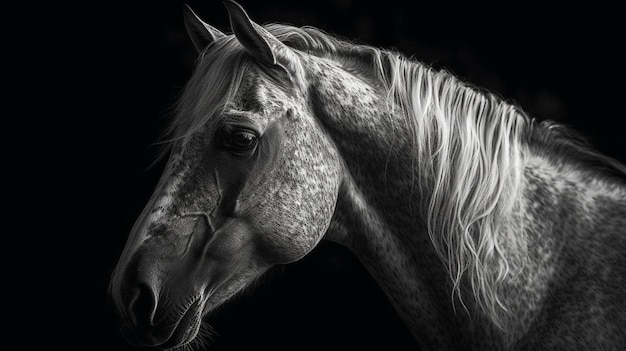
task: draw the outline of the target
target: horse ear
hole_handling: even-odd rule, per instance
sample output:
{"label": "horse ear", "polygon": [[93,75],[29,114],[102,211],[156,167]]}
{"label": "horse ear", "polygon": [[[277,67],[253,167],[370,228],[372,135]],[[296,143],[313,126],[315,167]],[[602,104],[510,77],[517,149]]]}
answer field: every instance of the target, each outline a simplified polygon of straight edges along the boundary
{"label": "horse ear", "polygon": [[191,40],[199,53],[210,44],[219,38],[225,36],[222,32],[201,20],[186,3],[184,6],[184,23]]}
{"label": "horse ear", "polygon": [[279,40],[259,25],[251,21],[249,17],[242,7],[237,3],[231,0],[226,0],[224,3],[228,10],[231,26],[234,34],[239,41],[252,56],[263,62],[273,65],[277,65],[275,50],[283,45]]}

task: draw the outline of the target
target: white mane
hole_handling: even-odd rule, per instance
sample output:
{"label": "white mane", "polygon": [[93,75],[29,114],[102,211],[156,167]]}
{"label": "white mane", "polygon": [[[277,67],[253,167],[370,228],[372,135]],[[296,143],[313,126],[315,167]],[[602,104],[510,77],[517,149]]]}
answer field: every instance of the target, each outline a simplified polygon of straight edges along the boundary
{"label": "white mane", "polygon": [[[509,263],[503,252],[503,231],[511,227],[512,214],[523,174],[522,166],[521,137],[529,120],[515,106],[465,85],[446,72],[436,72],[422,65],[411,62],[400,56],[389,57],[389,93],[402,107],[411,122],[415,153],[422,176],[418,178],[421,195],[426,195],[428,233],[435,248],[446,264],[457,295],[462,302],[461,282],[465,276],[479,306],[497,325],[504,327],[502,313],[507,308],[498,297],[498,285],[511,273]],[[520,229],[520,221],[514,225]]]}

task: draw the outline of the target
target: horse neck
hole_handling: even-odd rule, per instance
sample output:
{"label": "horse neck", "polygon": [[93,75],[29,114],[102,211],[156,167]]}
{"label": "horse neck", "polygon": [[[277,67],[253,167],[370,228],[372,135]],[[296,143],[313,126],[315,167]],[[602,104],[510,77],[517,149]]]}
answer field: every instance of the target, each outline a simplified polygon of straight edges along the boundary
{"label": "horse neck", "polygon": [[416,173],[409,132],[405,126],[404,116],[388,104],[386,93],[381,88],[368,83],[367,79],[350,74],[327,63],[313,62],[317,67],[311,76],[312,88],[310,92],[314,111],[323,129],[333,141],[344,161],[345,174],[333,220],[325,238],[347,245],[361,261],[381,287],[416,338],[424,345],[436,345],[438,349],[450,348],[450,343],[462,339],[454,325],[456,321],[450,317],[453,313],[449,298],[441,298],[449,295],[450,288],[444,267],[429,241],[419,204],[420,195],[415,182]]}
{"label": "horse neck", "polygon": [[[484,276],[504,275],[499,287],[486,286],[501,295],[495,301],[507,307],[508,311],[484,310],[472,298],[464,300],[471,314],[455,311],[450,276],[428,233],[424,198],[432,196],[415,181],[423,175],[416,163],[411,131],[401,110],[389,104],[387,91],[366,77],[360,77],[339,69],[331,63],[311,62],[315,73],[310,75],[312,106],[322,128],[333,141],[345,163],[345,173],[334,218],[325,238],[347,245],[356,254],[377,281],[423,348],[448,349],[478,340],[490,339],[493,344],[508,345],[522,336],[539,312],[540,303],[547,293],[547,285],[558,266],[551,253],[561,250],[584,251],[584,236],[589,237],[593,231],[581,232],[579,228],[592,228],[598,224],[590,213],[597,213],[602,206],[619,204],[620,211],[624,211],[625,190],[598,178],[589,179],[588,174],[575,168],[559,166],[559,159],[536,151],[545,149],[546,145],[523,144],[520,139],[519,162],[514,168],[517,184],[511,194],[511,207],[516,216],[504,219],[493,239],[498,241],[498,265],[483,264]],[[500,311],[505,320],[508,332],[502,332],[494,323]],[[587,201],[599,194],[608,195],[604,204]],[[563,212],[579,216],[569,224],[563,221]],[[497,163],[495,168],[507,168]],[[528,296],[518,296],[519,290]],[[522,307],[520,299],[527,302]],[[523,124],[524,129],[532,126]]]}

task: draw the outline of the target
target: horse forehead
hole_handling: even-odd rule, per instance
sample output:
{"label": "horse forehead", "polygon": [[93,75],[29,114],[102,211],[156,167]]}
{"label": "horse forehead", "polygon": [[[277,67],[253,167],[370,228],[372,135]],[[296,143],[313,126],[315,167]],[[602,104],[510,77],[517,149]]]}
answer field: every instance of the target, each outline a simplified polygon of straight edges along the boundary
{"label": "horse forehead", "polygon": [[244,110],[255,112],[265,112],[279,110],[293,109],[295,105],[292,97],[274,81],[265,74],[261,73],[261,69],[253,69],[243,78],[239,92],[239,100],[242,106],[240,107]]}

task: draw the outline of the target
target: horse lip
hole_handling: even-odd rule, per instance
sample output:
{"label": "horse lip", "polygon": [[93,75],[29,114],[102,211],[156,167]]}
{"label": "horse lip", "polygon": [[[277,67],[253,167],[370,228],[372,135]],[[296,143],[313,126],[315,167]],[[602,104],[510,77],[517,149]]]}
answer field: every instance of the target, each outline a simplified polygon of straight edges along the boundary
{"label": "horse lip", "polygon": [[192,303],[177,321],[169,336],[159,347],[167,350],[173,348],[181,346],[191,341],[195,336],[197,332],[197,328],[196,324],[198,324],[201,317],[202,307],[202,299],[198,298]]}

